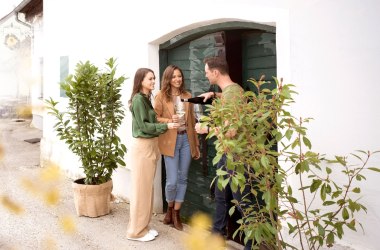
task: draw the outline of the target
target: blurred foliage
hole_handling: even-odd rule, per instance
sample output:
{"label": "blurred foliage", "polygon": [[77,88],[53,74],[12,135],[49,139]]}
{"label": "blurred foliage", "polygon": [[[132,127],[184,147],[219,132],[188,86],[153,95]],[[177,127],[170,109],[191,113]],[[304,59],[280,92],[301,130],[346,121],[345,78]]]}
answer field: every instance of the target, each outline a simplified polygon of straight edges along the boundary
{"label": "blurred foliage", "polygon": [[77,229],[76,228],[76,224],[73,217],[69,215],[67,215],[60,218],[59,223],[64,232],[70,234],[75,233]]}
{"label": "blurred foliage", "polygon": [[[63,175],[59,166],[53,162],[49,162],[45,168],[41,168],[36,178],[32,177],[24,177],[21,181],[21,185],[29,192],[41,198],[47,206],[53,206],[58,205],[60,198],[59,185]],[[0,195],[0,205],[13,214],[18,215],[22,215],[27,212],[27,208],[25,208],[18,202],[17,202],[12,198],[7,195]],[[60,215],[57,223],[62,229],[65,234],[72,234],[77,232],[75,220],[72,215]],[[58,249],[57,244],[54,238],[48,237],[42,241],[41,248],[49,250]],[[0,163],[4,156],[5,148],[1,143],[0,146]]]}
{"label": "blurred foliage", "polygon": [[60,198],[59,183],[61,180],[63,175],[58,165],[54,163],[48,163],[46,167],[40,169],[39,174],[36,178],[24,177],[21,181],[22,186],[30,193],[39,197],[48,205],[57,205]]}
{"label": "blurred foliage", "polygon": [[221,250],[225,249],[225,245],[224,240],[221,236],[214,234],[210,234],[211,220],[206,214],[201,213],[197,213],[193,215],[190,221],[190,228],[189,232],[184,239],[184,243],[185,249],[192,250]]}
{"label": "blurred foliage", "polygon": [[16,113],[18,117],[18,118],[29,119],[27,118],[32,118],[32,106],[30,105],[18,105],[16,108]]}
{"label": "blurred foliage", "polygon": [[17,215],[19,215],[23,213],[24,212],[24,208],[19,204],[12,200],[11,199],[11,198],[5,195],[4,196],[0,196],[0,200],[3,207],[5,207],[8,211]]}

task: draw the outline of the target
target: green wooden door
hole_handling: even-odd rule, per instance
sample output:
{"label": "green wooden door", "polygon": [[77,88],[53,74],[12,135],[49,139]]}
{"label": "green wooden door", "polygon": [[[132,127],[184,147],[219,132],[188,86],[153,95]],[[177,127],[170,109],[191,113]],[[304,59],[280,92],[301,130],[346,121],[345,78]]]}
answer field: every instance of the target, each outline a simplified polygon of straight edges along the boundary
{"label": "green wooden door", "polygon": [[272,77],[277,76],[276,63],[276,34],[269,32],[258,31],[251,31],[242,33],[242,69],[243,87],[247,90],[251,90],[255,91],[254,87],[246,80],[253,78],[259,80],[262,75],[265,75],[265,80],[270,82],[268,86],[271,90],[276,87],[274,81]]}
{"label": "green wooden door", "polygon": [[[210,87],[209,82],[205,76],[203,59],[206,57],[219,55],[224,53],[225,49],[222,37],[223,32],[216,32],[198,38],[166,51],[161,51],[161,65],[160,70],[162,73],[167,65],[172,64],[179,66],[183,71],[185,79],[185,86],[187,90],[191,92],[193,96],[209,91]],[[210,185],[215,174],[215,168],[211,163],[215,153],[212,140],[204,141],[202,136],[198,136],[201,142],[201,148],[207,149],[208,153],[199,160],[193,160],[190,169],[188,179],[188,185],[185,200],[182,206],[181,213],[184,218],[190,218],[196,211],[202,211],[212,215],[213,211],[213,202],[210,196]],[[163,189],[165,185],[165,174],[163,174]],[[163,167],[163,173],[165,172]]]}
{"label": "green wooden door", "polygon": [[[252,78],[258,79],[261,74],[265,74],[270,81],[271,77],[276,75],[275,33],[267,32],[259,30],[241,30],[235,30],[221,31],[205,35],[182,44],[168,49],[162,49],[160,52],[160,69],[161,75],[166,66],[170,64],[174,64],[180,67],[184,71],[186,89],[191,92],[193,96],[209,91],[210,86],[209,82],[205,77],[203,59],[208,56],[225,55],[229,63],[231,78],[247,89],[251,88],[247,83],[247,79]],[[212,159],[215,154],[215,149],[213,145],[214,140],[206,140],[207,156],[197,160],[193,160],[190,169],[188,179],[188,186],[181,214],[186,219],[190,218],[195,212],[202,211],[212,216],[214,212],[214,204],[210,190],[210,184],[215,176],[216,168],[212,164]],[[163,191],[165,184],[165,171],[163,160]],[[164,190],[163,192],[163,198],[165,201]]]}

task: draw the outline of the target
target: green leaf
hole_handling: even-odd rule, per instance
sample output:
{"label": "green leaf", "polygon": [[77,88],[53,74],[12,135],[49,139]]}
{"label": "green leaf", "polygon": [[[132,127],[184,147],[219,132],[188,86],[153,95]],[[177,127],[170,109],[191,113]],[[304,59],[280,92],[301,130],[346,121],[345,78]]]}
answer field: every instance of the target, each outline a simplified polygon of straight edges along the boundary
{"label": "green leaf", "polygon": [[229,215],[232,216],[234,214],[236,206],[232,206],[229,210]]}
{"label": "green leaf", "polygon": [[369,167],[368,169],[373,171],[380,172],[380,169],[378,168],[373,167]]}
{"label": "green leaf", "polygon": [[349,219],[349,213],[346,207],[344,207],[342,211],[342,218],[345,220]]}
{"label": "green leaf", "polygon": [[326,238],[326,245],[329,245],[327,246],[331,245],[331,246],[333,245],[335,241],[333,232],[329,232]]}
{"label": "green leaf", "polygon": [[354,218],[351,222],[346,224],[347,227],[354,231],[356,231],[355,219]]}
{"label": "green leaf", "polygon": [[361,161],[362,161],[362,158],[355,154],[351,153],[351,155],[355,157]]}
{"label": "green leaf", "polygon": [[217,176],[224,176],[228,174],[229,173],[221,168],[217,169],[216,172]]}
{"label": "green leaf", "polygon": [[312,185],[310,187],[310,192],[312,193],[316,191],[322,183],[322,181],[318,179],[313,179]]}
{"label": "green leaf", "polygon": [[231,179],[227,178],[221,181],[221,183],[222,187],[225,188],[229,182],[230,180]]}
{"label": "green leaf", "polygon": [[299,140],[297,139],[299,138],[295,139],[291,145],[292,149],[293,149],[297,146],[299,145]]}
{"label": "green leaf", "polygon": [[304,146],[307,146],[310,150],[312,146],[311,147],[311,143],[310,140],[306,137],[304,135],[303,139],[303,143],[306,145]]}
{"label": "green leaf", "polygon": [[325,234],[325,230],[319,223],[318,226],[318,233],[320,236],[324,236]]}
{"label": "green leaf", "polygon": [[292,225],[288,222],[287,223],[289,230],[288,232],[290,236],[296,229],[296,227]]}
{"label": "green leaf", "polygon": [[292,195],[292,190],[291,186],[289,186],[287,188],[288,190],[288,194],[291,195]]}
{"label": "green leaf", "polygon": [[357,187],[353,189],[352,192],[356,193],[360,193],[361,191],[359,187]]}
{"label": "green leaf", "polygon": [[326,201],[322,204],[325,206],[329,206],[337,203],[334,201]]}
{"label": "green leaf", "polygon": [[255,241],[260,242],[261,242],[261,237],[262,239],[261,234],[262,233],[261,230],[262,232],[261,228],[257,228],[254,233],[254,237]]}
{"label": "green leaf", "polygon": [[337,235],[339,239],[342,239],[343,233],[343,231],[344,233],[343,228],[341,223],[337,223],[336,222],[335,227],[337,231]]}
{"label": "green leaf", "polygon": [[262,156],[260,160],[260,161],[263,166],[263,167],[268,168],[269,166],[269,161],[267,157],[266,156]]}
{"label": "green leaf", "polygon": [[223,155],[224,154],[217,154],[213,159],[212,163],[214,164],[212,165],[216,165],[220,160]]}
{"label": "green leaf", "polygon": [[326,188],[325,184],[323,184],[320,191],[320,196],[323,202],[324,200],[325,202],[326,196]]}
{"label": "green leaf", "polygon": [[325,168],[327,174],[331,174],[332,172],[331,168],[327,167],[326,166],[326,170]]}
{"label": "green leaf", "polygon": [[289,140],[291,139],[293,132],[293,130],[292,129],[288,129],[285,133],[285,137]]}
{"label": "green leaf", "polygon": [[125,162],[123,160],[119,159],[117,159],[117,163],[122,166],[126,166]]}
{"label": "green leaf", "polygon": [[357,176],[355,177],[357,181],[361,181],[362,179],[362,175],[358,174],[359,175],[355,175]]}
{"label": "green leaf", "polygon": [[298,200],[295,198],[291,196],[288,196],[286,197],[289,202],[294,203],[298,203]]}
{"label": "green leaf", "polygon": [[336,159],[341,165],[346,166],[347,163],[346,162],[344,158],[344,157],[339,156],[335,156]]}

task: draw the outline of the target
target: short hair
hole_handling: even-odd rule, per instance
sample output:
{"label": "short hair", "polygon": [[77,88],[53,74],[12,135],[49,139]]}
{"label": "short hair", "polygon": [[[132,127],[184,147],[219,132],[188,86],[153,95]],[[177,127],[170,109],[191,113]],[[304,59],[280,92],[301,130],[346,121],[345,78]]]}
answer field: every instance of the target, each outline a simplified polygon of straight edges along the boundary
{"label": "short hair", "polygon": [[222,75],[229,74],[229,67],[227,62],[225,58],[220,56],[215,56],[217,57],[208,57],[204,58],[204,63],[207,64],[210,69],[217,69]]}

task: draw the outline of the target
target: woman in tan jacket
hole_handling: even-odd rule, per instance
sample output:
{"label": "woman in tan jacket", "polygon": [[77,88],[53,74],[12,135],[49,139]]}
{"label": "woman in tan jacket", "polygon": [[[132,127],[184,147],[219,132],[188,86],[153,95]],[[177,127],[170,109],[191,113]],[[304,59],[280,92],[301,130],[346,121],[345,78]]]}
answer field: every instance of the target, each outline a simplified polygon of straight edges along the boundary
{"label": "woman in tan jacket", "polygon": [[169,65],[165,70],[162,78],[161,89],[155,98],[154,108],[157,114],[157,120],[162,123],[180,123],[180,127],[175,130],[169,130],[159,136],[158,141],[160,152],[164,157],[166,174],[165,196],[168,203],[168,209],[163,222],[165,224],[174,224],[175,229],[182,230],[183,228],[180,218],[180,209],[186,193],[188,172],[192,158],[199,159],[200,155],[198,138],[194,128],[195,126],[195,118],[192,104],[187,102],[181,102],[180,98],[190,98],[191,94],[184,89],[184,79],[182,70],[178,67],[174,65]]}

